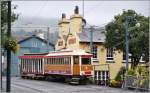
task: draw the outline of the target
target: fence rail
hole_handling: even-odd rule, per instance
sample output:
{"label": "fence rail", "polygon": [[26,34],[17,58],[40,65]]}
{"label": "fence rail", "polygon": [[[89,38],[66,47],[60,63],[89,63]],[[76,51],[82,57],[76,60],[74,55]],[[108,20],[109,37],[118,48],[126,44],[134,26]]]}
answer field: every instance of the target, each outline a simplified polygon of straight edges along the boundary
{"label": "fence rail", "polygon": [[138,76],[127,75],[126,77],[125,75],[125,88],[131,88],[140,90],[144,90],[149,91],[149,77],[147,76],[148,77],[144,76],[140,76],[136,77]]}

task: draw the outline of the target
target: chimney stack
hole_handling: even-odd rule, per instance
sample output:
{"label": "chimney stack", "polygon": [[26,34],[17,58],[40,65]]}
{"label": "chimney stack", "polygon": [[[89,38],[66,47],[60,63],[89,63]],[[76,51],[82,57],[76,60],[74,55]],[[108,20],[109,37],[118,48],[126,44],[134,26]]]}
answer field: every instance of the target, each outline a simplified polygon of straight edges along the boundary
{"label": "chimney stack", "polygon": [[66,18],[66,14],[64,13],[62,13],[62,19],[65,18]]}
{"label": "chimney stack", "polygon": [[78,6],[75,6],[74,14],[75,12],[75,14],[79,14],[79,10]]}

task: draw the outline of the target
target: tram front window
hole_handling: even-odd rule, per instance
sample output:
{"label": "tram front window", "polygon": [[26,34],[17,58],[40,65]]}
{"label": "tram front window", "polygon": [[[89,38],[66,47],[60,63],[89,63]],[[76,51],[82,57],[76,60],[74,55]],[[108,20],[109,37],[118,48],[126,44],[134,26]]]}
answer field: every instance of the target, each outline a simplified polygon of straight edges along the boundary
{"label": "tram front window", "polygon": [[82,58],[82,62],[83,66],[85,64],[91,64],[91,59],[89,58]]}

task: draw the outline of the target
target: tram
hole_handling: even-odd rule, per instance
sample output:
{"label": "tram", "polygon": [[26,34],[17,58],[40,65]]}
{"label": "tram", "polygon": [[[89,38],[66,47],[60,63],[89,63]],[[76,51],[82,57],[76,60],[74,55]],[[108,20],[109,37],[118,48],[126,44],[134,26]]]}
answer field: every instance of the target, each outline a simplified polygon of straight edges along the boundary
{"label": "tram", "polygon": [[34,53],[26,54],[19,56],[20,62],[20,67],[21,77],[24,78],[36,78],[53,79],[61,79],[65,81],[66,82],[75,84],[79,84],[86,83],[89,78],[93,75],[93,70],[91,58],[92,58],[92,54],[87,53],[83,50],[65,50],[61,51],[57,51],[46,53],[38,53],[32,54]]}

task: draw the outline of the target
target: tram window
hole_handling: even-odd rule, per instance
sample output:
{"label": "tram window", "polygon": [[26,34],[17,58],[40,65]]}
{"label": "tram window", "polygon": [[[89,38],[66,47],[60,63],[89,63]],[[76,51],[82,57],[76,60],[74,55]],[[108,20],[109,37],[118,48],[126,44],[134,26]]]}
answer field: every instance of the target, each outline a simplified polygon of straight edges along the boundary
{"label": "tram window", "polygon": [[64,59],[64,64],[66,64],[66,56]]}
{"label": "tram window", "polygon": [[60,64],[59,58],[55,58],[57,59],[57,64]]}
{"label": "tram window", "polygon": [[47,65],[48,63],[48,59],[47,58],[45,62],[46,62]]}
{"label": "tram window", "polygon": [[64,58],[62,58],[62,64],[64,64]]}
{"label": "tram window", "polygon": [[71,60],[70,56],[69,58],[69,63],[67,64],[70,64]]}
{"label": "tram window", "polygon": [[49,57],[49,64],[51,64],[51,59]]}
{"label": "tram window", "polygon": [[49,57],[48,60],[48,64],[52,64],[49,62],[51,62]]}
{"label": "tram window", "polygon": [[55,64],[57,64],[57,58],[55,58]]}
{"label": "tram window", "polygon": [[64,64],[64,59],[62,57],[62,64]]}
{"label": "tram window", "polygon": [[68,64],[68,58],[67,56],[65,64]]}
{"label": "tram window", "polygon": [[56,58],[54,58],[54,64],[56,64]]}
{"label": "tram window", "polygon": [[64,56],[64,60],[63,64],[65,64],[66,58]]}
{"label": "tram window", "polygon": [[64,64],[64,58],[62,58],[62,64]]}
{"label": "tram window", "polygon": [[43,69],[42,65],[43,67],[42,61],[41,59],[41,70]]}
{"label": "tram window", "polygon": [[51,58],[51,65],[53,61],[51,57],[50,60]]}
{"label": "tram window", "polygon": [[79,56],[75,56],[73,57],[74,59],[74,64],[79,64]]}
{"label": "tram window", "polygon": [[52,64],[52,58],[50,58],[50,64]]}
{"label": "tram window", "polygon": [[64,64],[64,58],[62,58],[62,64]]}
{"label": "tram window", "polygon": [[60,58],[60,64],[62,64],[62,58]]}
{"label": "tram window", "polygon": [[82,58],[82,64],[91,64],[91,59],[89,58]]}
{"label": "tram window", "polygon": [[49,64],[51,64],[51,59],[49,57]]}
{"label": "tram window", "polygon": [[52,59],[52,65],[53,63],[53,57]]}
{"label": "tram window", "polygon": [[55,64],[55,58],[53,58],[53,64]]}
{"label": "tram window", "polygon": [[50,59],[48,58],[47,64],[50,64]]}
{"label": "tram window", "polygon": [[60,58],[56,58],[57,61],[55,62],[58,64],[60,64]]}
{"label": "tram window", "polygon": [[61,62],[61,58],[59,58],[59,63],[62,64]]}
{"label": "tram window", "polygon": [[59,59],[58,57],[57,62],[60,66],[60,58]]}
{"label": "tram window", "polygon": [[51,64],[51,58],[49,58],[49,64]]}
{"label": "tram window", "polygon": [[56,63],[59,64],[59,60],[60,59],[56,58]]}
{"label": "tram window", "polygon": [[61,58],[59,58],[59,61],[61,65],[62,63]]}
{"label": "tram window", "polygon": [[54,63],[54,57],[52,63],[53,65]]}
{"label": "tram window", "polygon": [[51,59],[49,59],[49,64],[51,64]]}

